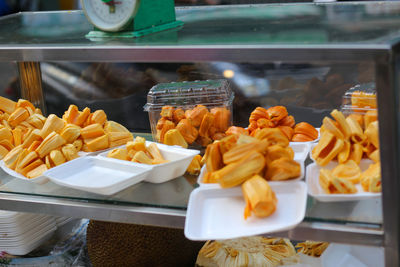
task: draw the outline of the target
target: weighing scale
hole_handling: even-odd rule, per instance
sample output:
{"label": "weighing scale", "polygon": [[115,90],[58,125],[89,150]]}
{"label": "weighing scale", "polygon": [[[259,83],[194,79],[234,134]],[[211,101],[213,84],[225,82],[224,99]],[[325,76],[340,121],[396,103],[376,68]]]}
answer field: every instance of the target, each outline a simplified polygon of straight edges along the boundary
{"label": "weighing scale", "polygon": [[176,21],[174,0],[81,0],[83,10],[90,23],[94,25],[95,29],[86,35],[87,38],[121,37],[130,38],[140,37],[149,34],[165,30],[182,26],[184,22]]}

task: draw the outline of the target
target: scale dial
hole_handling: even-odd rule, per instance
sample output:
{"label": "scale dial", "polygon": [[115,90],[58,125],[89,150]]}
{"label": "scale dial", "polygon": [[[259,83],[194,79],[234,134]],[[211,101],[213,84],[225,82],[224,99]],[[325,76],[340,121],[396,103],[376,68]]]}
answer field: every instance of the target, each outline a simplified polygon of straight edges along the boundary
{"label": "scale dial", "polygon": [[81,0],[83,10],[85,14],[88,19],[94,26],[103,31],[111,32],[115,32],[123,30],[132,20],[135,16],[137,12],[140,2],[140,0]]}

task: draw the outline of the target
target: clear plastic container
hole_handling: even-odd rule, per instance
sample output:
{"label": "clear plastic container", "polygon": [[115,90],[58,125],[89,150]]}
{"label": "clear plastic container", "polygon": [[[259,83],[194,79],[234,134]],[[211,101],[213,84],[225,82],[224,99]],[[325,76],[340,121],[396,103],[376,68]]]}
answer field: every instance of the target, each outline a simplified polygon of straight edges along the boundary
{"label": "clear plastic container", "polygon": [[[186,112],[187,110],[191,110],[200,104],[206,107],[210,113],[212,108],[226,108],[229,112],[229,117],[227,127],[232,126],[232,103],[234,98],[234,94],[231,89],[227,80],[207,80],[205,81],[181,82],[164,83],[159,84],[151,88],[147,96],[147,103],[144,107],[144,110],[148,112],[153,138],[156,142],[161,142],[157,136],[157,124],[161,117],[161,111],[164,106],[170,106],[176,109],[181,108]],[[189,143],[189,145],[201,144],[198,139],[197,142]],[[226,129],[219,129],[218,133],[222,133],[226,131]],[[201,126],[194,125],[194,126],[198,131]],[[178,121],[174,121],[175,125],[177,125]],[[214,140],[210,134],[209,138]]]}
{"label": "clear plastic container", "polygon": [[372,110],[376,111],[377,107],[376,91],[375,87],[375,83],[366,83],[368,84],[357,85],[349,89],[343,96],[341,110],[345,115],[349,115],[355,113],[362,115],[365,115],[368,111]]}

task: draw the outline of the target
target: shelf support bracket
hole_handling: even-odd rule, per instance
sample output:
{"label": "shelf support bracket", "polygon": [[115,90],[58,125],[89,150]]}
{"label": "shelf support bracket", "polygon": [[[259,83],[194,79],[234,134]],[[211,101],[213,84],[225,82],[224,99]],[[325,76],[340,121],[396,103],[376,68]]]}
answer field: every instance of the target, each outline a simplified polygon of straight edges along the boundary
{"label": "shelf support bracket", "polygon": [[21,97],[32,102],[34,106],[42,110],[43,115],[46,115],[46,112],[44,100],[42,86],[42,82],[41,71],[39,62],[18,62],[19,77],[21,92]]}

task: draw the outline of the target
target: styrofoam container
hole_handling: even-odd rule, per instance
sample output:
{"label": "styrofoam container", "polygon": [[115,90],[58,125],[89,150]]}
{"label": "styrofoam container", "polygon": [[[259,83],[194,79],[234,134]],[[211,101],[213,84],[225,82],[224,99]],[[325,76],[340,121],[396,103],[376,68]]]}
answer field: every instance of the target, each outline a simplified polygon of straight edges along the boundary
{"label": "styrofoam container", "polygon": [[[353,194],[326,194],[320,185],[319,180],[319,175],[320,169],[324,168],[328,169],[332,169],[339,164],[336,162],[331,162],[326,166],[322,167],[315,163],[308,165],[306,169],[306,181],[309,195],[313,197],[322,202],[329,202],[352,201],[356,201],[360,200],[373,198],[377,198],[381,197],[381,193],[377,193],[365,192],[362,188],[360,183],[356,184],[357,193]],[[373,161],[366,159],[362,159],[359,165],[361,171],[365,171],[368,167]]]}
{"label": "styrofoam container", "polygon": [[[164,159],[168,160],[169,162],[161,164],[153,165],[151,170],[145,181],[153,183],[162,183],[178,177],[183,175],[191,162],[194,156],[200,153],[198,150],[186,149],[179,146],[169,146],[164,144],[156,143],[157,147],[159,148],[160,152]],[[104,152],[97,155],[100,157],[107,158],[108,152]],[[138,164],[130,161],[118,160],[127,164]],[[156,142],[146,141],[146,147],[152,143]],[[125,148],[126,145],[118,147],[121,148]],[[142,165],[150,166],[145,164],[139,164]]]}
{"label": "styrofoam container", "polygon": [[55,221],[54,220],[51,216],[37,216],[27,220],[18,222],[19,223],[13,223],[0,225],[0,243],[2,240],[2,238],[11,237],[21,235],[32,230],[34,228],[41,225],[51,222]]}
{"label": "styrofoam container", "polygon": [[23,233],[17,233],[14,235],[10,235],[6,236],[2,235],[0,239],[0,247],[3,247],[16,246],[25,242],[28,242],[37,238],[37,236],[41,235],[47,231],[48,229],[56,227],[54,219],[52,220],[45,220],[40,223],[41,224],[34,225],[29,229]]}
{"label": "styrofoam container", "polygon": [[6,166],[3,160],[1,160],[0,163],[0,168],[8,174],[16,178],[27,181],[32,182],[39,184],[43,184],[47,182],[48,182],[48,178],[43,175],[39,176],[40,177],[32,178],[30,179],[26,177],[19,173],[18,173],[11,169]]}
{"label": "styrofoam container", "polygon": [[245,203],[241,188],[237,187],[228,189],[204,188],[196,188],[190,195],[186,217],[184,233],[187,238],[191,240],[205,240],[226,239],[270,233],[292,229],[304,219],[306,209],[307,189],[304,182],[299,181],[292,183],[271,184],[272,189],[275,193],[278,200],[276,211],[271,215],[265,218],[259,218],[253,215],[246,220],[243,215],[245,207]]}
{"label": "styrofoam container", "polygon": [[89,156],[87,157],[81,157],[65,163],[49,170],[44,173],[54,183],[71,188],[103,195],[111,195],[144,180],[150,172],[153,166],[140,164],[134,164],[114,159],[95,156]]}
{"label": "styrofoam container", "polygon": [[56,227],[54,226],[48,229],[39,235],[37,235],[34,239],[26,241],[16,245],[17,246],[10,246],[4,247],[0,246],[0,251],[4,251],[12,255],[23,255],[27,254],[38,247],[44,242],[52,236],[56,229]]}

